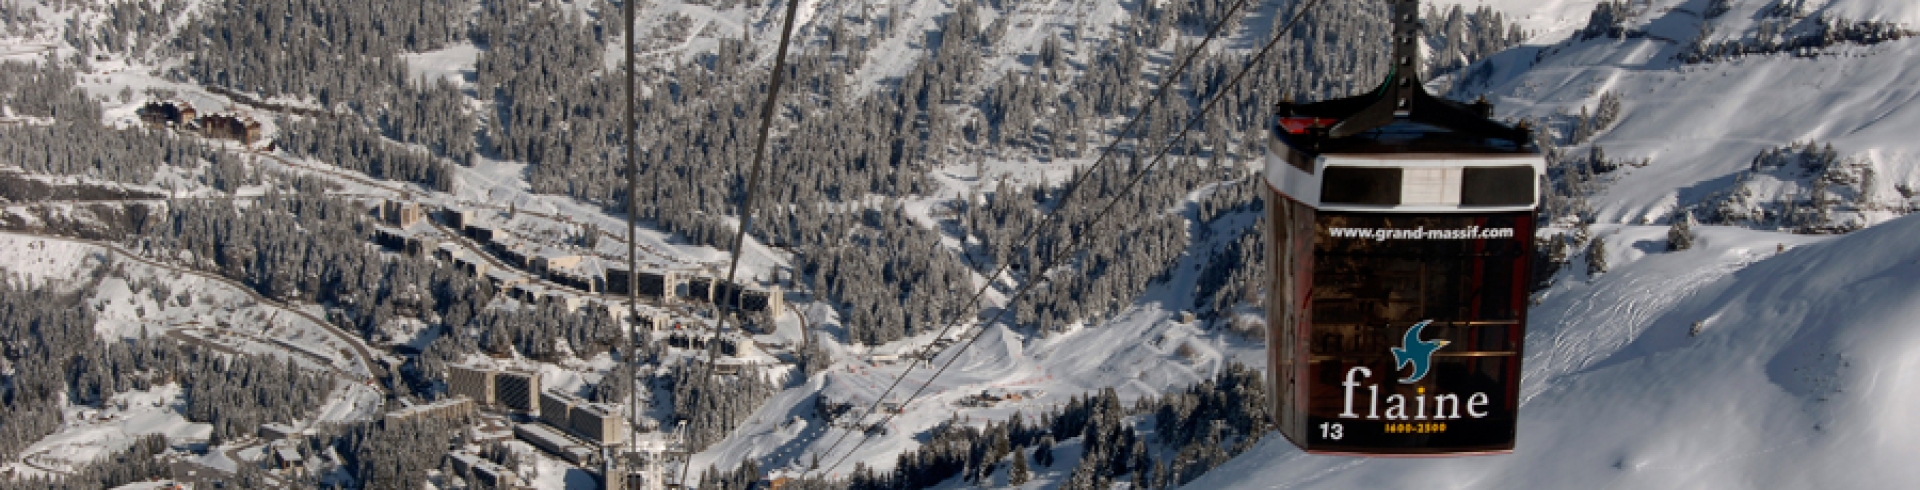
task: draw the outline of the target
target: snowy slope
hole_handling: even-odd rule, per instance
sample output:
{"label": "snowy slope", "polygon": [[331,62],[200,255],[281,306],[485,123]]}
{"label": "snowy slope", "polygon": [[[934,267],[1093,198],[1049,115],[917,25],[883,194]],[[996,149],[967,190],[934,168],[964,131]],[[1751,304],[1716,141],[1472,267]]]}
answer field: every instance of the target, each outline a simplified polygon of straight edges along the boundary
{"label": "snowy slope", "polygon": [[[1613,250],[1614,271],[1596,278],[1568,277],[1543,297],[1528,346],[1522,452],[1513,456],[1424,462],[1378,462],[1301,456],[1276,439],[1196,487],[1306,481],[1341,489],[1375,482],[1396,488],[1431,479],[1474,487],[1568,475],[1586,477],[1570,487],[1817,486],[1801,480],[1760,479],[1743,470],[1782,467],[1794,455],[1865,439],[1893,393],[1879,393],[1901,372],[1889,362],[1849,364],[1867,351],[1850,347],[1872,332],[1867,326],[1806,333],[1807,318],[1873,326],[1872,308],[1847,308],[1852,317],[1765,315],[1776,332],[1761,340],[1725,327],[1688,340],[1684,326],[1708,317],[1718,326],[1769,305],[1745,300],[1754,277],[1851,282],[1904,273],[1892,268],[1815,278],[1791,268],[1849,243],[1920,226],[1910,218],[1838,240],[1712,227],[1704,231],[1700,249],[1680,254],[1657,253],[1665,227],[1596,225]],[[1674,209],[1726,188],[1757,152],[1804,140],[1832,143],[1845,155],[1865,159],[1880,177],[1876,196],[1895,201],[1897,183],[1920,184],[1920,143],[1907,136],[1920,117],[1915,86],[1920,40],[1838,49],[1813,60],[1780,55],[1684,66],[1673,58],[1701,25],[1701,0],[1653,0],[1634,24],[1655,35],[1645,39],[1570,41],[1598,0],[1428,0],[1429,4],[1491,5],[1532,32],[1531,44],[1491,61],[1492,70],[1456,95],[1487,93],[1504,117],[1565,118],[1609,89],[1624,96],[1624,117],[1593,140],[1617,158],[1653,158],[1650,167],[1624,170],[1595,200],[1602,223],[1662,222]],[[1260,346],[1214,330],[1170,321],[1193,289],[1191,273],[1155,288],[1112,322],[1041,340],[993,327],[881,436],[848,459],[889,469],[897,452],[918,445],[912,436],[956,414],[981,419],[1033,413],[1068,396],[1111,386],[1128,398],[1192,384],[1234,359],[1256,365]],[[847,429],[804,418],[817,395],[866,407],[907,366],[865,363],[864,353],[834,345],[838,364],[830,373],[776,396],[733,436],[695,458],[695,468],[758,457],[763,467],[797,465],[824,450]],[[853,1],[817,0],[804,2],[803,42],[841,21],[862,30],[894,4],[904,16],[867,51],[869,62],[849,78],[867,89],[904,74],[937,37],[929,35],[955,6],[946,0]],[[649,4],[642,18],[642,61],[656,66],[691,59],[725,39],[747,34],[764,54],[773,51],[781,2],[722,10],[696,3],[667,0]],[[1127,4],[1113,1],[1050,0],[1019,5],[1004,17],[1009,34],[985,56],[979,88],[1022,63],[1049,34],[1076,33],[1067,48],[1077,62],[1092,54]],[[457,203],[572,217],[564,226],[548,219],[516,218],[513,226],[557,231],[584,221],[620,234],[625,222],[583,202],[529,192],[522,163],[484,161],[459,171],[457,193],[424,197],[426,203]],[[915,206],[917,214],[997,175],[1058,182],[1071,166],[997,160],[979,169],[954,164],[938,171],[944,188]],[[1809,0],[1807,11],[1920,25],[1920,3],[1907,0]],[[415,76],[468,82],[477,50],[463,43],[444,50],[407,56]],[[677,267],[725,259],[712,248],[677,245],[671,236],[642,229],[641,245]],[[1752,34],[1754,12],[1769,1],[1746,0],[1714,23],[1721,38]],[[986,408],[960,408],[956,402],[983,389],[1045,392],[1038,399]],[[751,243],[743,275],[762,276],[790,261],[782,252]],[[124,86],[172,86],[132,70],[103,77],[87,88],[106,95]],[[1795,356],[1809,353],[1822,370],[1825,352],[1850,352],[1840,369],[1809,377]],[[1811,292],[1810,298],[1895,301],[1906,297]],[[1263,2],[1252,18],[1268,18],[1298,2]],[[231,103],[187,87],[183,96],[210,107]],[[1730,435],[1706,439],[1678,429],[1702,425]],[[1406,474],[1337,471],[1387,463]],[[1244,48],[1266,32],[1237,32],[1229,44]],[[1845,387],[1847,396],[1828,402],[1815,401],[1830,387]],[[907,377],[910,389],[931,374],[923,366]],[[924,338],[873,349],[898,353]],[[357,412],[355,405],[338,400],[327,412]],[[1825,347],[1802,348],[1795,335],[1806,335]],[[815,307],[813,324],[838,322]],[[552,484],[576,476],[561,471],[541,481]],[[624,246],[603,241],[601,249],[620,255]],[[1779,244],[1797,249],[1775,258]],[[1671,376],[1664,369],[1695,370]]]}
{"label": "snowy slope", "polygon": [[[1713,40],[1751,38],[1758,31],[1752,18],[1762,2],[1736,2],[1735,10],[1708,21],[1692,11],[1704,3],[1663,0],[1637,12],[1629,27],[1647,32],[1647,38],[1564,40],[1514,49],[1487,62],[1490,75],[1462,82],[1452,94],[1463,99],[1483,94],[1496,103],[1498,116],[1562,122],[1583,108],[1597,109],[1599,96],[1608,90],[1621,96],[1623,109],[1619,122],[1573,150],[1581,155],[1589,147],[1601,146],[1611,159],[1651,159],[1651,166],[1614,172],[1612,184],[1594,198],[1600,223],[1664,223],[1678,207],[1699,203],[1715,192],[1731,189],[1758,152],[1799,142],[1831,144],[1842,157],[1861,159],[1879,178],[1866,192],[1866,199],[1894,209],[1912,202],[1898,188],[1920,186],[1920,142],[1910,137],[1910,128],[1920,121],[1920,88],[1913,83],[1920,75],[1920,40],[1908,39],[1867,46],[1845,44],[1821,50],[1818,57],[1797,57],[1786,54],[1756,55],[1725,61],[1684,65],[1677,58],[1705,24],[1714,29]],[[1909,29],[1920,26],[1920,3],[1863,1],[1808,2],[1813,13],[1873,12],[1885,15],[1866,19],[1900,22]],[[1868,225],[1894,217],[1895,213],[1870,213],[1861,219]],[[1583,11],[1574,29],[1586,23]]]}
{"label": "snowy slope", "polygon": [[[1195,252],[1169,269],[1175,272],[1167,283],[1157,284],[1108,322],[1042,338],[996,325],[986,328],[970,348],[947,347],[934,360],[933,367],[870,361],[867,352],[836,350],[834,368],[774,397],[729,438],[694,457],[694,469],[719,461],[729,465],[753,456],[763,469],[802,473],[817,455],[822,467],[808,476],[844,476],[858,462],[881,471],[893,469],[898,453],[918,447],[920,435],[955,416],[976,424],[1018,416],[1034,418],[1074,397],[1112,387],[1125,400],[1184,388],[1214,376],[1234,362],[1254,367],[1262,362],[1262,346],[1220,326],[1176,322],[1176,312],[1190,302],[1203,253]],[[865,413],[875,402],[902,403],[925,383],[927,389],[886,424],[887,432],[863,443],[860,427],[849,423],[828,424],[811,410],[816,398],[854,405],[854,414],[841,422],[879,423],[884,415]],[[1019,394],[1023,399],[983,407],[963,405],[962,400],[985,391],[998,395]],[[901,353],[932,340],[931,334],[871,349],[872,353]],[[1193,251],[1217,248],[1237,237],[1216,232],[1209,241],[1194,244]],[[1036,474],[1037,483],[1064,476],[1071,466],[1056,464],[1058,475]],[[1073,447],[1061,446],[1055,456],[1062,461],[1074,461]],[[879,398],[896,379],[904,380],[892,394]],[[821,473],[843,456],[846,461],[830,474]],[[1230,220],[1243,227],[1254,217],[1249,215]],[[951,366],[936,378],[933,372],[951,360]],[[833,317],[815,318],[816,324],[837,322]]]}
{"label": "snowy slope", "polygon": [[[1704,22],[1714,25],[1717,40],[1753,35],[1756,10],[1772,2],[1736,2],[1733,11],[1709,22],[1693,12],[1706,2],[1655,1],[1629,24],[1650,34],[1644,39],[1571,39],[1594,2],[1489,2],[1512,14],[1559,11],[1562,19],[1518,18],[1527,27],[1552,29],[1490,62],[1492,75],[1456,90],[1455,96],[1486,93],[1504,116],[1550,120],[1593,107],[1604,90],[1621,95],[1624,116],[1592,140],[1614,158],[1652,158],[1648,167],[1621,169],[1596,197],[1596,238],[1607,241],[1612,271],[1593,277],[1565,271],[1530,314],[1517,449],[1511,455],[1433,459],[1376,459],[1306,455],[1276,436],[1191,484],[1189,488],[1885,488],[1920,479],[1909,457],[1920,452],[1919,426],[1904,418],[1920,395],[1920,331],[1913,328],[1920,290],[1910,278],[1920,275],[1920,217],[1877,214],[1868,221],[1879,225],[1842,237],[1817,237],[1705,226],[1693,251],[1665,252],[1665,226],[1633,226],[1667,221],[1672,211],[1733,185],[1758,152],[1804,140],[1832,144],[1842,156],[1864,160],[1881,178],[1866,197],[1899,205],[1896,187],[1920,182],[1920,145],[1910,136],[1920,110],[1913,102],[1920,44],[1912,40],[1824,49],[1817,58],[1770,54],[1686,66],[1674,58]],[[1920,3],[1879,0],[1811,1],[1802,12],[1920,26]],[[1702,333],[1688,336],[1697,321]]]}
{"label": "snowy slope", "polygon": [[[1750,231],[1715,229],[1706,234],[1707,246],[1683,252],[1652,254],[1605,274],[1592,285],[1562,285],[1553,294],[1575,296],[1538,307],[1547,317],[1585,301],[1631,306],[1665,294],[1683,298],[1635,316],[1595,313],[1618,327],[1602,341],[1577,341],[1596,328],[1591,322],[1535,322],[1531,327],[1528,350],[1581,359],[1574,366],[1530,356],[1528,387],[1550,384],[1522,404],[1517,451],[1503,456],[1409,460],[1307,456],[1277,437],[1193,483],[1189,488],[1409,488],[1414,487],[1537,488],[1888,488],[1884,484],[1920,480],[1920,469],[1909,462],[1920,449],[1920,427],[1909,418],[1920,393],[1920,332],[1912,326],[1920,310],[1920,253],[1910,245],[1920,239],[1920,217],[1909,216],[1857,233],[1774,253],[1778,237]],[[1757,262],[1690,290],[1686,278],[1756,258]],[[1607,283],[1664,276],[1673,282],[1641,288],[1606,288]],[[1631,250],[1635,229],[1608,239]],[[1699,337],[1688,337],[1690,324],[1705,321]]]}
{"label": "snowy slope", "polygon": [[[1517,23],[1531,35],[1530,43],[1544,44],[1561,41],[1586,24],[1592,9],[1602,0],[1425,0],[1422,5],[1446,6],[1457,5],[1470,11],[1481,6],[1487,6],[1506,14],[1509,21]],[[1883,0],[1805,0],[1800,2],[1809,14],[1818,12],[1841,18],[1860,20],[1882,20],[1912,25],[1920,23],[1920,3]],[[1656,0],[1651,3],[1656,11],[1679,10],[1686,12],[1697,12],[1705,8],[1706,1],[1684,1]],[[1776,3],[1772,0],[1734,0],[1732,17],[1750,16],[1755,10]]]}
{"label": "snowy slope", "polygon": [[1443,6],[1457,5],[1468,11],[1485,6],[1506,14],[1507,20],[1518,24],[1531,35],[1530,42],[1541,43],[1563,40],[1573,31],[1584,25],[1587,19],[1587,13],[1601,0],[1427,0],[1422,5]]}
{"label": "snowy slope", "polygon": [[140,436],[158,433],[171,441],[204,440],[212,433],[212,425],[188,421],[180,412],[185,403],[180,384],[173,383],[142,391],[132,391],[118,394],[106,403],[104,410],[64,404],[59,407],[48,407],[63,411],[64,425],[58,430],[25,449],[18,461],[0,465],[0,471],[24,475],[47,476],[65,473],[106,455],[125,450]]}

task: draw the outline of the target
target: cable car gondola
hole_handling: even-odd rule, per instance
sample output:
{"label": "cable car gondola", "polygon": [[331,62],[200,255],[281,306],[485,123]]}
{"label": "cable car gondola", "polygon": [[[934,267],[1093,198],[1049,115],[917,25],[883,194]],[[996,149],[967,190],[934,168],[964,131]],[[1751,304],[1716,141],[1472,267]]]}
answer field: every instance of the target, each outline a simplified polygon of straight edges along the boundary
{"label": "cable car gondola", "polygon": [[1488,103],[1460,104],[1426,93],[1417,73],[1419,32],[1418,0],[1393,0],[1393,68],[1386,82],[1370,93],[1317,103],[1278,103],[1265,168],[1269,281],[1266,300],[1270,402],[1282,435],[1307,452],[1359,455],[1449,455],[1511,452],[1514,446],[1529,272],[1539,180],[1546,163],[1526,130],[1493,121]]}

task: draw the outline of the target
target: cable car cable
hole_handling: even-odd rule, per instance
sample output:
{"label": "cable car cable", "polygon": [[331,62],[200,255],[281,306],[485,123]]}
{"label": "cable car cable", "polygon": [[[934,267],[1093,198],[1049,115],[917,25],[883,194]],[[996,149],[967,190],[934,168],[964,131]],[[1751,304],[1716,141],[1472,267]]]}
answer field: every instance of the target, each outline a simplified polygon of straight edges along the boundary
{"label": "cable car cable", "polygon": [[[1103,146],[1100,156],[1094,164],[1081,169],[1068,181],[1070,186],[1059,200],[1064,205],[1071,202],[1085,176],[1109,164],[1115,149],[1134,132],[1136,126],[1171,90],[1179,78],[1190,66],[1194,58],[1223,31],[1235,14],[1246,5],[1247,0],[1237,0],[1214,27],[1207,34],[1204,39],[1184,56],[1174,69],[1167,74],[1153,96],[1133,116],[1109,144]],[[955,314],[968,311],[977,306],[991,286],[992,279],[1005,273],[1011,264],[1000,264],[992,273],[986,276],[988,280]],[[866,413],[872,413],[879,409],[880,405],[914,369],[914,365],[910,364],[874,401]],[[944,338],[948,332],[960,322],[959,318],[941,322],[943,327],[934,338]],[[1046,228],[1065,213],[1048,213],[1036,229]],[[1023,249],[1030,248],[1038,237],[1039,233],[1028,233],[1025,241],[1017,248]],[[823,452],[830,454],[844,442],[848,434],[844,433]],[[929,352],[925,356],[930,359],[933,355]]]}
{"label": "cable car cable", "polygon": [[[1145,167],[1103,207],[1094,214],[1089,224],[1100,222],[1118,201],[1139,184],[1150,171],[1164,161],[1168,153],[1191,132],[1195,124],[1203,120],[1232,88],[1237,86],[1259,61],[1263,60],[1278,43],[1319,0],[1308,0],[1283,27],[1275,29],[1275,35],[1248,61],[1246,66],[1233,76],[1202,109],[1199,113],[1183,126],[1181,131],[1158,152],[1153,160]],[[921,394],[942,374],[978,339],[981,332],[975,332],[959,350],[900,405],[905,407]],[[1064,253],[1056,253],[1036,275],[1036,279],[1024,285],[1009,299],[1009,303],[1016,301],[1035,285],[1044,280],[1045,272],[1050,269],[1058,258],[1072,255]],[[829,473],[840,465],[870,439],[872,435],[864,435],[859,441],[823,473]],[[894,413],[888,413],[874,426],[884,426],[894,418]],[[1070,251],[1078,248],[1081,243],[1080,237],[1075,237],[1065,250]],[[1006,313],[1006,309],[1001,309],[988,323],[998,322]],[[906,376],[904,371],[900,377],[895,380],[895,386]],[[842,436],[843,441],[850,432],[846,432]],[[1034,235],[1030,235],[1029,244]],[[876,398],[876,407],[880,399]],[[887,392],[891,392],[891,385]]]}
{"label": "cable car cable", "polygon": [[[724,284],[728,294],[717,301],[727,303],[733,298],[743,296],[734,283],[745,240],[752,223],[754,198],[762,178],[766,145],[785,69],[785,59],[794,27],[799,0],[788,0],[780,37],[765,101],[762,108],[761,123],[756,140],[753,158],[740,210],[740,224],[733,241],[729,268],[723,283],[709,286],[716,287]],[[710,386],[714,373],[720,334],[724,329],[728,315],[722,313],[715,328],[714,337],[708,342],[705,380]],[[681,483],[684,488],[690,476],[689,472],[693,453],[689,452],[684,459],[680,474]],[[727,305],[718,305],[715,312],[722,312]],[[699,396],[713,396],[710,392]]]}

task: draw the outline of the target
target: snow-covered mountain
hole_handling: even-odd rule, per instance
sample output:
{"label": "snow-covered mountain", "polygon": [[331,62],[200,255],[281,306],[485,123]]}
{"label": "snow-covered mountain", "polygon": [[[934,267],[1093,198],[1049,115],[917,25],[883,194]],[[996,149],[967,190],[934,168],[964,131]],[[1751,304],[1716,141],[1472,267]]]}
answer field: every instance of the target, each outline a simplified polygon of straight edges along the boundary
{"label": "snow-covered mountain", "polygon": [[1920,218],[1909,216],[1842,237],[1815,239],[1709,226],[1696,249],[1678,252],[1640,253],[1635,244],[1664,244],[1665,227],[1609,226],[1597,228],[1601,237],[1620,246],[1629,262],[1595,278],[1570,281],[1551,290],[1530,326],[1523,401],[1515,451],[1507,455],[1434,459],[1375,459],[1306,455],[1277,437],[1192,483],[1189,488],[1887,488],[1920,478],[1908,456],[1920,449],[1910,407],[1920,400],[1920,329],[1915,328],[1920,256],[1911,244],[1920,239]]}
{"label": "snow-covered mountain", "polygon": [[[1810,18],[1892,22],[1911,30],[1920,19],[1920,5],[1902,1],[1803,2],[1631,1],[1619,25],[1635,35],[1582,37],[1594,2],[1495,2],[1538,31],[1527,46],[1504,52],[1453,89],[1456,95],[1485,93],[1510,116],[1551,122],[1598,109],[1609,92],[1621,101],[1617,122],[1566,148],[1575,159],[1599,145],[1610,159],[1635,162],[1599,176],[1590,199],[1594,238],[1608,243],[1610,272],[1563,271],[1530,314],[1517,448],[1509,455],[1430,459],[1376,459],[1307,455],[1276,437],[1190,484],[1190,488],[1887,488],[1920,479],[1908,456],[1920,451],[1909,409],[1920,397],[1920,329],[1915,328],[1920,219],[1909,215],[1920,174],[1920,151],[1909,129],[1920,120],[1920,104],[1913,104],[1920,39],[1854,43],[1688,62],[1683,54],[1708,25],[1710,40],[1752,43],[1770,33],[1806,29]],[[1750,215],[1729,222],[1763,230],[1792,229],[1750,216],[1807,209],[1814,186],[1824,179],[1846,204],[1827,219],[1866,229],[1833,238],[1717,225],[1702,227],[1694,250],[1666,252],[1668,222],[1684,209],[1701,216],[1736,207]],[[1833,171],[1802,158],[1828,146],[1853,170]],[[1702,15],[1716,4],[1731,8],[1716,15]]]}
{"label": "snow-covered mountain", "polygon": [[[1432,88],[1463,100],[1486,95],[1501,117],[1534,121],[1561,154],[1556,216],[1589,218],[1594,239],[1606,241],[1612,271],[1594,276],[1563,271],[1531,315],[1519,447],[1513,455],[1414,461],[1305,456],[1275,436],[1190,486],[1196,488],[1417,486],[1543,488],[1853,488],[1920,477],[1899,458],[1920,449],[1914,424],[1899,418],[1920,396],[1920,340],[1905,318],[1920,255],[1909,252],[1920,223],[1907,215],[1920,203],[1919,106],[1920,4],[1906,0],[1637,0],[1602,6],[1595,0],[1439,0],[1435,6],[1490,7],[1526,31],[1523,44],[1437,78]],[[880,430],[868,430],[879,415],[830,423],[814,410],[824,402],[864,407],[904,402],[932,371],[921,364],[891,395],[881,395],[909,364],[885,360],[942,341],[926,330],[874,347],[852,343],[845,306],[807,290],[795,303],[837,361],[824,372],[788,384],[723,440],[692,457],[693,470],[751,462],[778,474],[838,478],[857,464],[886,472],[955,416],[972,425],[1049,412],[1084,394],[1110,388],[1126,401],[1174,392],[1214,377],[1235,362],[1258,366],[1262,344],[1233,327],[1259,314],[1248,305],[1196,322],[1181,321],[1218,283],[1210,274],[1232,268],[1257,210],[1203,211],[1214,195],[1227,193],[1248,155],[1234,154],[1163,213],[1185,219],[1189,241],[1144,291],[1101,298],[1117,312],[1054,330],[1025,325],[959,329],[980,338],[933,360],[954,365]],[[938,232],[939,251],[969,259],[974,282],[1001,285],[986,296],[991,313],[1025,277],[986,277],[984,240],[952,215],[1003,177],[1017,185],[1060,183],[1088,163],[1125,118],[1084,113],[1071,130],[1038,113],[1049,146],[1075,133],[1096,150],[1078,153],[981,143],[993,94],[1031,89],[1001,81],[1042,72],[1041,53],[1058,50],[1065,81],[1085,76],[1126,32],[1139,3],[1097,0],[1050,0],[969,5],[992,42],[964,54],[976,61],[929,114],[903,113],[904,126],[960,134],[900,171],[925,173],[926,188],[894,197],[910,223]],[[962,43],[941,33],[961,1],[805,1],[796,58],[827,61],[806,68],[847,99],[792,103],[815,111],[899,87],[943,47]],[[747,78],[770,64],[783,3],[657,0],[642,5],[639,23],[643,97],[689,89],[677,69],[705,66],[726,74],[720,96],[758,90]],[[531,163],[486,153],[450,170],[448,190],[376,179],[339,180],[349,192],[386,196],[399,186],[432,205],[487,203],[622,230],[625,222],[600,204],[535,184]],[[121,90],[165,89],[205,110],[248,110],[250,104],[180,77],[180,52],[110,50],[77,83],[105,101],[107,120],[130,124],[141,98],[114,98]],[[401,53],[412,79],[445,80],[486,146],[501,103],[479,93],[489,46],[458,38],[434,49]],[[104,22],[110,15],[0,0],[43,13],[38,34],[11,33],[0,57],[23,59],[79,53],[58,26]],[[1271,27],[1304,2],[1256,2],[1213,52],[1243,55],[1272,35]],[[1188,28],[1140,54],[1135,90],[1108,97],[1141,97],[1198,33]],[[726,254],[665,230],[648,229],[641,244],[672,262],[718,264]],[[805,262],[790,250],[753,240],[747,245],[747,276],[770,277]],[[1071,463],[1036,469],[1027,489],[1063,486],[1087,441],[1062,433],[1054,457]],[[1707,223],[1692,251],[1664,252],[1666,224],[1687,212]],[[616,12],[604,1],[549,2],[600,27]],[[1373,79],[1322,73],[1302,76],[1300,86],[1365,88]],[[1356,53],[1289,53],[1336,67],[1370,58]],[[282,153],[285,170],[340,164]],[[271,102],[319,108],[317,93],[271,98]],[[799,318],[785,318],[772,338],[799,339]],[[1277,87],[1254,87],[1259,107],[1290,94]],[[183,19],[213,3],[195,0],[168,11]],[[809,471],[812,460],[844,458],[836,472]],[[605,48],[598,69],[618,67],[621,52]],[[880,208],[861,195],[826,205]],[[782,131],[821,117],[795,110]],[[1059,95],[1081,86],[1051,81],[1037,86]],[[980,393],[1021,398],[979,406]],[[984,486],[1009,484],[1004,463]],[[1212,67],[1216,76],[1238,59],[1222,55]],[[751,69],[723,70],[743,52]],[[1857,231],[1842,236],[1790,234],[1794,231]],[[942,487],[973,486],[956,475]],[[1162,460],[1181,448],[1155,447]],[[534,231],[565,234],[569,224]],[[1129,421],[1150,428],[1151,415]]]}

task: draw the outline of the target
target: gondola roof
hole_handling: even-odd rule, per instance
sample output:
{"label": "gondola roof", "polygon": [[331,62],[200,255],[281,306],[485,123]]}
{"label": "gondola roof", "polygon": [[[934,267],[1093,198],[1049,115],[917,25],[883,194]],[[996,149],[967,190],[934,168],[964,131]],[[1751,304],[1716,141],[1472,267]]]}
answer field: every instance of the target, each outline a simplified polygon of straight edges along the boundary
{"label": "gondola roof", "polygon": [[1492,106],[1483,99],[1468,105],[1430,95],[1425,89],[1418,72],[1416,43],[1420,40],[1416,1],[1397,0],[1394,11],[1393,68],[1386,80],[1370,92],[1349,97],[1308,103],[1282,102],[1275,107],[1278,119],[1274,129],[1280,140],[1295,149],[1313,154],[1340,153],[1444,153],[1477,154],[1535,153],[1529,128],[1506,125],[1490,118]]}

